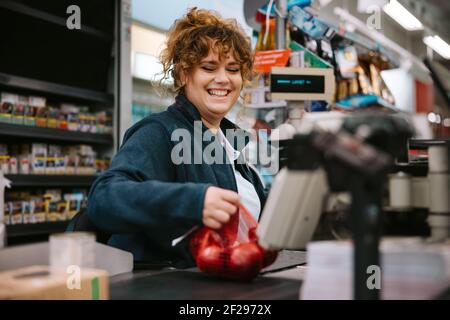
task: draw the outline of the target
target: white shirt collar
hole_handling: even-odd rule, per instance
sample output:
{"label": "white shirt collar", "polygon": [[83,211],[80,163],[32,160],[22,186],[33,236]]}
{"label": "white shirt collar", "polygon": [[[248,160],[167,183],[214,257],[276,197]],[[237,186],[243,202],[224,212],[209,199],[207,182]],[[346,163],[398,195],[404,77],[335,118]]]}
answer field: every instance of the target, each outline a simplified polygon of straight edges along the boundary
{"label": "white shirt collar", "polygon": [[233,162],[238,159],[241,153],[240,151],[235,150],[223,133],[222,130],[219,129],[217,135],[217,137],[222,146],[224,147],[228,157]]}

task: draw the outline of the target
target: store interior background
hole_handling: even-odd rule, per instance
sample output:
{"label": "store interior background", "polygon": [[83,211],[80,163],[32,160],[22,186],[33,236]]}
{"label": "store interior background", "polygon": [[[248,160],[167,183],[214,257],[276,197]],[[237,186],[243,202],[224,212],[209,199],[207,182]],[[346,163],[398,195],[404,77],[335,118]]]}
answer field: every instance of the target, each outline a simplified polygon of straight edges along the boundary
{"label": "store interior background", "polygon": [[[5,196],[4,217],[0,216],[0,270],[7,270],[26,265],[34,265],[36,260],[47,262],[49,237],[61,234],[70,236],[68,228],[74,216],[85,213],[89,188],[100,173],[106,170],[121,144],[126,130],[150,114],[164,111],[175,99],[168,89],[171,81],[160,83],[161,67],[158,58],[172,23],[193,7],[215,10],[224,17],[236,19],[250,38],[254,49],[262,33],[254,21],[255,11],[247,12],[249,2],[258,7],[266,0],[176,0],[160,1],[138,0],[0,0],[0,98],[0,192],[4,186],[3,174],[13,183],[0,197]],[[398,61],[398,67],[380,72],[395,99],[395,106],[383,106],[389,111],[401,111],[418,116],[416,139],[450,139],[450,106],[439,90],[424,62],[425,57],[430,61],[450,98],[450,50],[443,56],[424,45],[423,37],[436,34],[450,44],[450,0],[397,0],[422,22],[424,30],[407,31],[381,9],[367,13],[366,9],[387,0],[315,0],[314,5],[321,20],[370,39],[370,45],[376,43]],[[294,108],[287,108],[287,102],[298,106],[306,101],[283,101],[283,105],[271,105],[271,96],[264,94],[269,87],[265,81],[257,83],[256,89],[263,89],[263,102],[249,104],[240,100],[227,117],[245,129],[275,127],[285,122]],[[419,236],[428,237],[430,232],[427,222],[428,209],[420,206],[413,215],[401,209],[385,223],[386,235]],[[344,215],[327,213],[320,216],[320,224],[313,231],[315,240],[344,239],[351,237]],[[69,14],[66,9],[76,2],[81,9],[82,30],[72,30],[65,25]],[[140,289],[122,290],[123,284],[118,277],[112,291],[112,298],[142,298]],[[426,176],[428,168],[428,155],[420,151],[413,155],[422,177]],[[101,258],[102,268],[117,267],[121,261],[110,256],[110,260]],[[380,28],[373,31],[366,22],[379,12]],[[258,167],[265,182],[270,186],[274,176]],[[285,296],[298,298],[297,282]],[[223,281],[216,290],[207,288],[208,294],[213,291],[221,297]],[[263,297],[268,292],[279,293],[267,286],[260,291]],[[132,257],[127,256],[127,268],[133,268]],[[247,287],[240,287],[238,291],[248,297]],[[197,285],[187,284],[190,290],[197,291]],[[150,287],[145,294],[158,293]],[[23,243],[28,251],[20,251]],[[336,212],[346,213],[337,206]],[[335,276],[331,267],[328,275]],[[32,117],[27,110],[35,110]],[[171,283],[179,282],[168,277]],[[349,79],[335,79],[344,82]]]}
{"label": "store interior background", "polygon": [[[187,8],[195,6],[215,10],[221,13],[224,17],[236,19],[252,39],[254,45],[258,33],[247,24],[244,14],[244,0],[214,1],[194,1],[176,0],[161,6],[156,6],[152,3],[144,0],[132,0],[131,58],[132,84],[133,91],[130,124],[134,123],[149,113],[161,111],[173,100],[170,96],[161,96],[151,84],[151,80],[157,79],[157,74],[160,70],[157,57],[163,45],[166,33],[175,19],[185,13]],[[450,126],[450,111],[444,107],[444,102],[441,97],[426,86],[432,82],[427,72],[416,65],[405,64],[389,78],[388,84],[396,99],[396,107],[402,110],[412,112],[434,112],[440,115],[440,120],[446,128]],[[450,61],[429,50],[423,42],[424,31],[406,31],[395,21],[381,10],[381,29],[376,31],[389,39],[399,47],[411,53],[414,59],[421,60],[431,53],[435,67],[445,81],[450,85]],[[450,43],[450,21],[447,16],[450,12],[450,2],[436,0],[428,1],[413,0],[409,1],[401,1],[424,25],[433,30],[445,40]],[[338,25],[343,23],[352,30],[350,25],[335,14],[335,8],[341,8],[347,10],[349,14],[364,22],[368,19],[371,14],[358,11],[358,2],[354,0],[333,0],[318,11],[318,17],[324,20]],[[251,117],[257,116],[257,111],[246,108],[245,113]],[[233,112],[231,118],[236,115],[238,107]],[[366,1],[373,4],[377,1]],[[416,85],[416,80],[422,83]],[[448,132],[444,128],[446,137]],[[418,92],[422,87],[424,91]]]}
{"label": "store interior background", "polygon": [[[90,2],[78,1],[82,10],[82,23],[89,27],[85,30],[67,30],[66,25],[66,9],[72,2],[47,0],[38,3],[30,0],[0,1],[0,26],[9,49],[0,51],[0,92],[9,92],[28,95],[41,95],[48,98],[49,105],[67,103],[91,106],[90,111],[105,110],[112,113],[112,131],[108,135],[65,132],[61,135],[25,126],[21,127],[0,124],[1,144],[38,143],[54,143],[65,147],[74,143],[92,145],[94,150],[105,155],[105,163],[113,157],[127,129],[149,114],[165,110],[174,101],[174,96],[157,83],[161,70],[158,58],[168,31],[174,20],[186,13],[188,8],[195,7],[215,10],[226,18],[236,18],[256,46],[259,31],[251,22],[254,11],[245,17],[245,0],[173,0],[160,3],[144,0],[121,0],[122,12],[119,38],[117,26],[117,1]],[[398,58],[401,52],[409,58],[401,60],[400,68],[384,72],[384,79],[395,97],[397,108],[404,111],[423,114],[434,130],[435,137],[450,137],[450,111],[433,85],[432,79],[421,61],[425,56],[433,59],[433,65],[450,92],[450,61],[429,49],[421,40],[431,30],[450,44],[450,2],[445,0],[404,0],[400,2],[424,24],[426,30],[416,31],[407,31],[380,9],[380,29],[354,28],[344,16],[336,15],[337,9],[365,24],[372,14],[359,11],[358,3],[376,4],[379,0],[316,0],[314,6],[319,8],[318,17],[327,22],[361,33],[369,38],[381,37],[391,53]],[[66,188],[72,197],[71,189],[82,187],[83,204],[86,205],[88,189],[95,177],[90,170],[78,176],[8,174],[13,183],[13,192],[18,191],[20,197],[7,199],[10,203],[22,201],[21,191],[38,191],[45,195],[47,188]],[[66,218],[62,222],[56,214],[47,224],[26,225],[23,218],[8,226],[8,240],[10,245],[46,240],[51,233],[64,231],[70,219]],[[275,119],[274,123],[282,123],[287,115],[286,108],[256,108],[242,105],[240,100],[228,117],[244,128],[251,128],[256,119]],[[431,132],[419,138],[431,138]],[[46,88],[47,82],[57,85]],[[90,148],[84,148],[84,152],[92,152]],[[9,74],[13,80],[10,85]]]}

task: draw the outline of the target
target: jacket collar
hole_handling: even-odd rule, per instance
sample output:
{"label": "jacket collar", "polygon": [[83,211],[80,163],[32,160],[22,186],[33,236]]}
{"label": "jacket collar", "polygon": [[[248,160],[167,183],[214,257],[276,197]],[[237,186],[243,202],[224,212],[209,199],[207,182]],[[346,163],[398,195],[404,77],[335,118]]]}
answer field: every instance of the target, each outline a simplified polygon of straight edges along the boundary
{"label": "jacket collar", "polygon": [[[220,128],[225,135],[228,140],[235,150],[240,151],[249,143],[250,139],[250,133],[242,129],[235,124],[231,121],[224,117],[220,124]],[[182,94],[178,94],[175,99],[175,103],[174,106],[184,114],[192,123],[195,121],[201,121],[201,116],[198,110],[193,103],[192,103]],[[204,133],[208,128],[203,124],[202,127]],[[229,130],[233,130],[233,134],[230,138]]]}

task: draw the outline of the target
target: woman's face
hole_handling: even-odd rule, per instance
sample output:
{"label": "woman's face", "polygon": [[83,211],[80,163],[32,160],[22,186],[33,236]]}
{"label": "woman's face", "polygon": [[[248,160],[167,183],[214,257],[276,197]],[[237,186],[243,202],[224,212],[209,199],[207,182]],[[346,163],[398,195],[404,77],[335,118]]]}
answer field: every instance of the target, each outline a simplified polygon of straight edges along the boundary
{"label": "woman's face", "polygon": [[210,51],[209,55],[200,61],[200,63],[192,68],[185,76],[185,83],[184,92],[187,98],[196,106],[202,117],[205,120],[216,127],[237,101],[243,84],[240,65],[234,58],[232,54],[221,60],[218,54]]}

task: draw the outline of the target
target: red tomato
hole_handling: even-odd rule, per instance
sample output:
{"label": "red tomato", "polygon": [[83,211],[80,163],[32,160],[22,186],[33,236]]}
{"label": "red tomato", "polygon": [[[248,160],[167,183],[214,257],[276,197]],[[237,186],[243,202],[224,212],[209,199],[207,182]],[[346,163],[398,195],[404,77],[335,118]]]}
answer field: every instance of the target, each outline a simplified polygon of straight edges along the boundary
{"label": "red tomato", "polygon": [[263,252],[263,268],[264,268],[274,263],[277,258],[278,254],[278,251],[272,250],[267,250],[261,247],[260,247]]}
{"label": "red tomato", "polygon": [[189,250],[192,256],[193,256],[195,260],[201,247],[209,246],[210,244],[214,244],[219,246],[223,246],[223,242],[220,237],[218,233],[208,228],[202,228],[196,231],[195,231],[191,238],[189,242]]}
{"label": "red tomato", "polygon": [[197,267],[202,271],[215,274],[220,274],[224,269],[225,264],[223,255],[224,249],[218,245],[212,244],[199,250],[196,260]]}
{"label": "red tomato", "polygon": [[237,246],[231,249],[230,257],[228,265],[229,269],[229,272],[227,272],[227,277],[235,279],[244,280],[250,280],[256,277],[259,273],[262,268],[263,258],[261,251],[255,243],[246,243]]}
{"label": "red tomato", "polygon": [[251,242],[255,242],[263,255],[263,268],[264,268],[272,264],[276,259],[278,255],[278,252],[274,250],[269,250],[265,249],[258,244],[258,238],[256,232],[256,228],[251,228],[249,231],[249,239]]}

